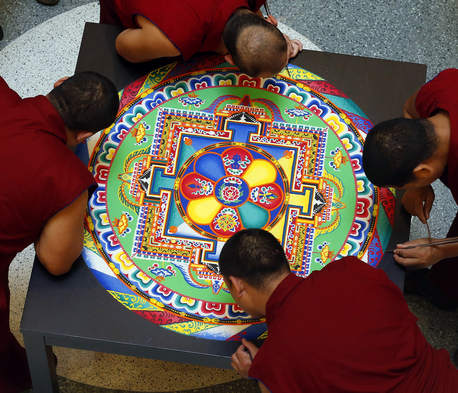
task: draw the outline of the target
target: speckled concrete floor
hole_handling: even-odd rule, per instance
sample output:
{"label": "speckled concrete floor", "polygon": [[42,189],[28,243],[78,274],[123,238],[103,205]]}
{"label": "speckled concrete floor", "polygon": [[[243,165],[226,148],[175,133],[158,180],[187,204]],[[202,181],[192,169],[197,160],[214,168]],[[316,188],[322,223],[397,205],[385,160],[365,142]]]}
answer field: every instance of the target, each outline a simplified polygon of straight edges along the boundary
{"label": "speckled concrete floor", "polygon": [[[305,36],[325,51],[424,63],[428,65],[428,78],[432,77],[441,69],[458,66],[458,30],[457,5],[455,0],[445,0],[434,2],[423,0],[403,0],[395,2],[362,2],[354,0],[332,0],[324,2],[320,0],[274,0],[269,2],[273,13],[280,20]],[[0,0],[0,23],[6,36],[0,43],[0,49],[33,27],[53,16],[91,2],[87,0],[62,0],[57,7],[45,7],[32,0]],[[419,318],[419,323],[429,341],[436,347],[444,347],[452,352],[458,344],[458,312],[438,311],[418,297],[408,295],[407,299],[412,310]],[[439,185],[435,185],[437,197],[433,209],[433,216],[430,223],[433,235],[441,237],[445,234],[457,208],[448,191]],[[236,381],[210,388],[198,389],[200,393],[206,392],[257,391],[256,386],[249,381]],[[60,377],[61,392],[120,393],[124,391],[89,387]],[[1,58],[4,52],[0,52],[0,74],[11,73],[34,73],[25,67],[26,59],[15,59],[14,64]],[[52,81],[59,68],[50,53],[42,53],[39,62],[49,62],[48,80]],[[424,230],[418,221],[413,220],[411,238],[424,236]],[[47,36],[41,36],[42,47],[53,43],[54,39],[63,39],[50,30]],[[30,263],[33,252],[27,250],[12,269],[18,269],[23,261]],[[27,95],[28,85],[19,86],[22,93]],[[20,304],[15,309],[17,321],[22,308]],[[25,274],[21,285],[26,286],[27,278]]]}
{"label": "speckled concrete floor", "polygon": [[[260,391],[255,381],[251,380],[238,380],[233,382],[215,385],[199,389],[185,390],[176,390],[175,393],[251,393],[259,393]],[[106,389],[73,382],[73,381],[60,377],[59,378],[59,387],[61,393],[134,393],[133,391],[119,390]],[[29,393],[28,391],[23,393]],[[160,393],[166,393],[165,391]]]}

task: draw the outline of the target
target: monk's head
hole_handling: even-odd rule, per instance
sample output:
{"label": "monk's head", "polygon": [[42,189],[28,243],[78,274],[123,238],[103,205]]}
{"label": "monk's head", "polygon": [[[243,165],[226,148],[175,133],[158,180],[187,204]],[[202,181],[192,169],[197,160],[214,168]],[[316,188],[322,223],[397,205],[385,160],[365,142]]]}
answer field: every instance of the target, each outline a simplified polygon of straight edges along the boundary
{"label": "monk's head", "polygon": [[235,234],[226,242],[221,251],[219,261],[220,271],[234,299],[246,312],[255,317],[264,316],[266,301],[273,290],[284,277],[290,273],[289,265],[283,249],[278,240],[269,232],[259,229],[246,229]]}
{"label": "monk's head", "polygon": [[248,9],[238,9],[231,16],[225,26],[223,33],[223,40],[229,54],[226,58],[229,62],[235,65],[243,72],[254,77],[265,77],[272,76],[278,73],[287,65],[289,58],[289,49],[287,40],[278,28]]}
{"label": "monk's head", "polygon": [[370,130],[364,143],[363,156],[363,167],[366,175],[371,182],[378,186],[392,186],[400,188],[420,187],[429,184],[436,179],[438,175],[434,165],[430,162],[438,146],[437,137],[432,123],[426,119],[416,119],[398,118],[379,123]]}
{"label": "monk's head", "polygon": [[81,132],[90,133],[94,133],[112,124],[116,116],[119,105],[119,100],[116,88],[110,80],[100,74],[93,72],[80,72],[71,77],[59,79],[54,85],[54,89],[47,95],[48,99],[55,108],[64,122],[68,131],[75,133]]}

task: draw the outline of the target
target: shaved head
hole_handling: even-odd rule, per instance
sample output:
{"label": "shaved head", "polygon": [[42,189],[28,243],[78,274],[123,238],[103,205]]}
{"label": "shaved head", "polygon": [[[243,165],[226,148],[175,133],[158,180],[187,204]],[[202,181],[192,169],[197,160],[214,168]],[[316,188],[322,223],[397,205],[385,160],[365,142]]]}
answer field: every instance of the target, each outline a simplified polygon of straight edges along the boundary
{"label": "shaved head", "polygon": [[398,118],[379,123],[371,129],[366,138],[363,151],[363,167],[366,175],[371,182],[378,186],[392,186],[401,187],[415,179],[414,170],[418,165],[433,156],[438,146],[437,136],[431,122],[425,119],[416,119]]}
{"label": "shaved head", "polygon": [[280,30],[256,14],[246,9],[238,9],[231,17],[226,24],[223,34],[223,39],[225,44],[235,63],[241,71],[246,73],[251,76],[264,76],[277,74],[284,68],[287,62],[288,50],[287,42]]}

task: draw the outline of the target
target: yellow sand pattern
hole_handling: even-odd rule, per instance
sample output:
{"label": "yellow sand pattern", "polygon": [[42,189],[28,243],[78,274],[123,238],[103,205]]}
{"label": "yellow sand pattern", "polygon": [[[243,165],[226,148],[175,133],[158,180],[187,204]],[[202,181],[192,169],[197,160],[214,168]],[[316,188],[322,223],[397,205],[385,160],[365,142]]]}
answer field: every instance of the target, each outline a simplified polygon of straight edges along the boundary
{"label": "yellow sand pattern", "polygon": [[248,184],[252,188],[261,185],[274,182],[277,176],[277,172],[275,166],[271,163],[266,160],[262,159],[257,159],[252,162],[248,169],[243,176],[243,178]]}
{"label": "yellow sand pattern", "polygon": [[213,219],[216,215],[221,207],[221,205],[218,201],[213,195],[208,197],[190,201],[187,210],[188,215],[196,224],[203,225],[207,225],[211,223]]}

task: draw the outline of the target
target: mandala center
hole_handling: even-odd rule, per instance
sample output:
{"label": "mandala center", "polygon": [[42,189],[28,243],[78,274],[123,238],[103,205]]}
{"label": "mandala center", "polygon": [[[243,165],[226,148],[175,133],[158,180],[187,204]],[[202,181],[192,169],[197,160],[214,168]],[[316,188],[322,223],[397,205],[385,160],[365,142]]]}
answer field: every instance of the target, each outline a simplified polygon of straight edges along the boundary
{"label": "mandala center", "polygon": [[178,211],[188,224],[199,233],[212,238],[228,238],[238,231],[247,228],[269,228],[281,218],[286,208],[287,192],[287,181],[284,173],[273,156],[257,146],[237,144],[229,142],[223,142],[211,145],[189,157],[178,172],[174,190]]}
{"label": "mandala center", "polygon": [[219,202],[224,205],[229,206],[235,206],[243,204],[247,200],[249,196],[249,188],[245,180],[241,178],[234,176],[228,176],[220,179],[216,185],[215,190],[215,195]]}

